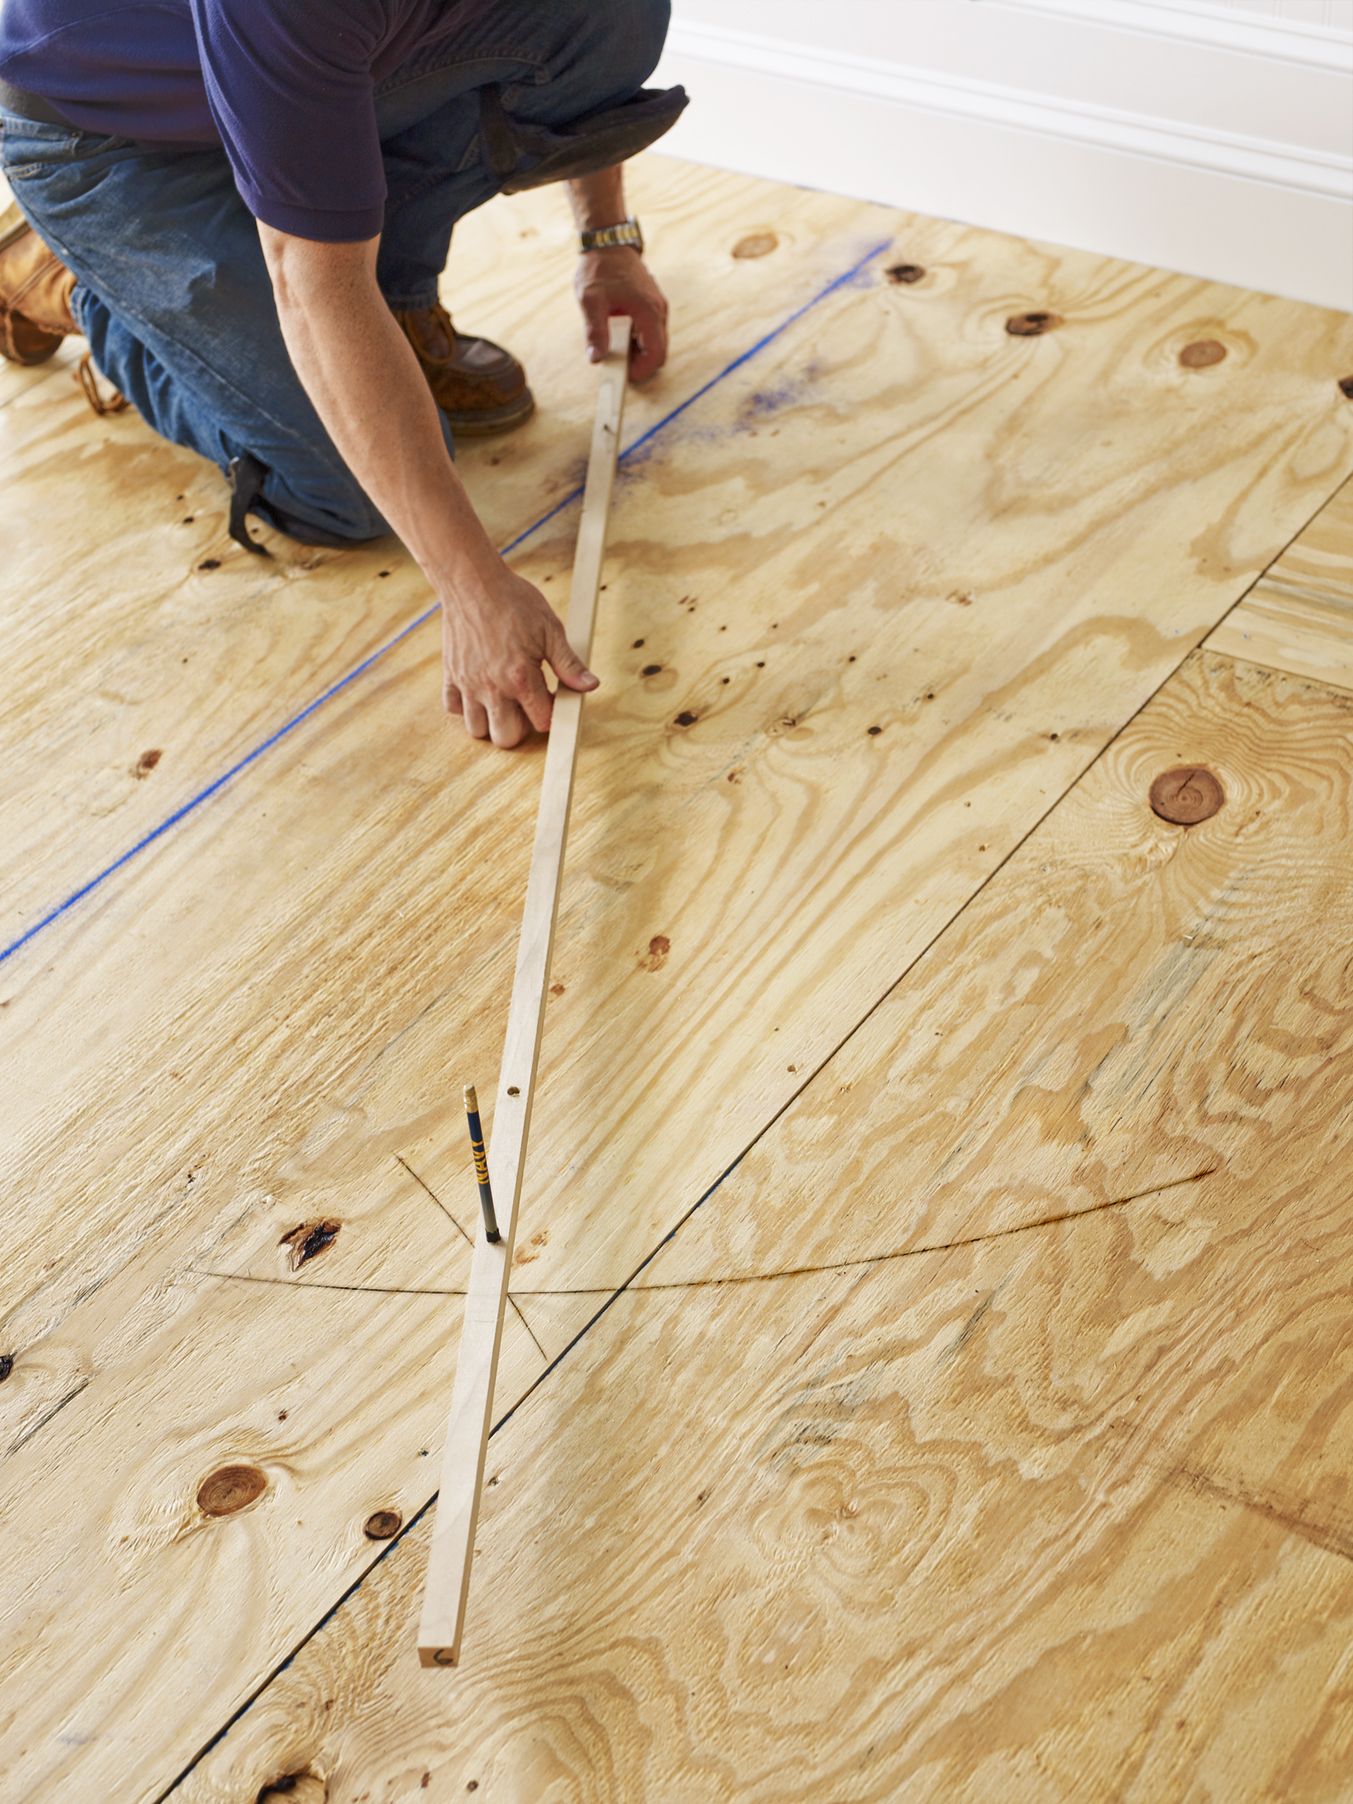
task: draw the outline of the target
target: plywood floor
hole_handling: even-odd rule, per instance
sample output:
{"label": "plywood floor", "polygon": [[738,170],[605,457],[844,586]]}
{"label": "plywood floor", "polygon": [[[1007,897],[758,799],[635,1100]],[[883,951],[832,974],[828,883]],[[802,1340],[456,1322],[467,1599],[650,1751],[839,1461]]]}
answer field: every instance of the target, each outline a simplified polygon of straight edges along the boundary
{"label": "plywood floor", "polygon": [[[1353,326],[1346,317],[1161,272],[651,158],[636,191],[678,322],[672,367],[631,405],[588,719],[464,1669],[422,1673],[413,1636],[475,1204],[456,1101],[462,1076],[493,1094],[541,757],[476,747],[442,722],[423,581],[395,546],[250,559],[225,538],[219,478],[128,420],[87,416],[68,364],[0,373],[4,830],[1,997],[7,1236],[1,1327],[0,1797],[24,1801],[501,1800],[1334,1799],[1353,1796],[1353,1334],[1347,1308],[1353,1156],[1353,486]],[[491,528],[531,578],[563,595],[592,387],[566,297],[569,233],[552,195],[495,204],[462,230],[446,288],[458,316],[526,353],[542,408],[527,430],[462,460]],[[1188,829],[1151,812],[1152,779],[1181,764],[1215,773],[1225,804]],[[325,1250],[293,1272],[282,1237],[320,1219],[340,1224]]]}

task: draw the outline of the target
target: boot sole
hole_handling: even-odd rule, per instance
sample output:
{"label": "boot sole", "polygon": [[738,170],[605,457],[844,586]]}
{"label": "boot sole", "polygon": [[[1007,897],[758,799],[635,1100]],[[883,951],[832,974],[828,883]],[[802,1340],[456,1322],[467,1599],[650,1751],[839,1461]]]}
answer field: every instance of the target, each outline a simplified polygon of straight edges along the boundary
{"label": "boot sole", "polygon": [[525,422],[535,411],[534,397],[528,389],[518,398],[495,409],[460,412],[443,410],[456,436],[464,438],[486,437],[506,432]]}

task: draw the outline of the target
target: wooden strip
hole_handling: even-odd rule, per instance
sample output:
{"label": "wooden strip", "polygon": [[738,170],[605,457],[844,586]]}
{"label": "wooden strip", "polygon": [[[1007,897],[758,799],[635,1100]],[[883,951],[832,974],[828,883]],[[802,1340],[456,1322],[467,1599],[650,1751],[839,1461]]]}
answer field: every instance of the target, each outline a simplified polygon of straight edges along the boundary
{"label": "wooden strip", "polygon": [[[561,883],[581,721],[582,693],[560,686],[555,697],[494,1117],[490,1156],[491,1184],[500,1210],[501,1240],[490,1243],[481,1231],[476,1237],[446,1438],[419,1637],[419,1658],[424,1666],[455,1665],[459,1659],[486,1453],[546,1001],[546,990]],[[611,320],[609,351],[603,363],[573,570],[567,626],[570,643],[586,664],[590,657],[601,568],[627,381],[630,320]]]}

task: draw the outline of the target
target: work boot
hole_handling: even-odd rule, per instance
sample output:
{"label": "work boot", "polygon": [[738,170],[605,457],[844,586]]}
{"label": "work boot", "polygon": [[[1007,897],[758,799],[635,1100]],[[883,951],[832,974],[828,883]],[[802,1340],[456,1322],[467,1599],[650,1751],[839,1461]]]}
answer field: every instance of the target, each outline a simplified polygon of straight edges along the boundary
{"label": "work boot", "polygon": [[482,436],[507,430],[528,419],[535,407],[522,365],[506,350],[489,341],[456,332],[447,311],[438,305],[426,309],[393,312],[395,319],[410,342],[436,401],[458,436]]}
{"label": "work boot", "polygon": [[0,216],[0,356],[19,365],[36,365],[53,356],[63,337],[78,330],[69,305],[76,279],[25,220],[17,205],[11,205]]}

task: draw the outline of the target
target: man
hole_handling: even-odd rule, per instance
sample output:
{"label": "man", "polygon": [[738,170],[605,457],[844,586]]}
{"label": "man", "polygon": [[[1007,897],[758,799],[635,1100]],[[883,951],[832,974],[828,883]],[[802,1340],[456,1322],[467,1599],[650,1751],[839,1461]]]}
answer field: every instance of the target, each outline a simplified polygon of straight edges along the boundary
{"label": "man", "polygon": [[232,479],[231,533],[258,551],[244,524],[248,510],[307,543],[353,543],[394,529],[417,559],[442,603],[445,704],[474,735],[508,747],[549,724],[551,702],[541,663],[575,690],[595,687],[542,594],[503,563],[476,517],[452,463],[453,434],[508,430],[534,406],[521,364],[500,346],[456,331],[436,295],[455,220],[498,192],[565,179],[583,242],[576,284],[592,357],[603,354],[610,314],[634,319],[633,378],[650,376],[666,359],[666,303],[642,260],[642,238],[624,203],[621,163],[672,124],[686,96],[642,90],[666,35],[668,0],[4,0],[0,8],[0,113],[4,169],[19,204],[0,233],[0,352],[17,363],[40,362],[72,330],[85,333],[97,368],[162,435],[212,458]]}

